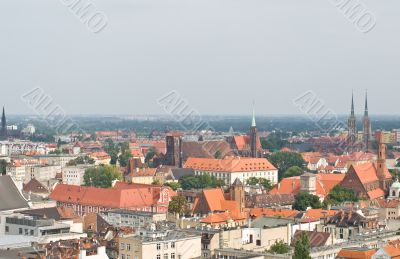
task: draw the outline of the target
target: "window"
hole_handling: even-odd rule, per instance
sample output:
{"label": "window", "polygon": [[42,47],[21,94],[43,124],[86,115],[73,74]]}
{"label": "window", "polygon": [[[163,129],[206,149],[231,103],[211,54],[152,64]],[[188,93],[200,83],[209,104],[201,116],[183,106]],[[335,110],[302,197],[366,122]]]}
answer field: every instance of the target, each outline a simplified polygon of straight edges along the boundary
{"label": "window", "polygon": [[168,243],[164,243],[164,249],[168,249]]}
{"label": "window", "polygon": [[156,246],[157,250],[160,250],[161,248],[161,244],[159,243],[158,242]]}
{"label": "window", "polygon": [[159,259],[161,259],[161,255],[159,253],[156,258]]}
{"label": "window", "polygon": [[123,250],[125,249],[125,244],[123,243],[120,244],[120,249]]}
{"label": "window", "polygon": [[131,250],[131,248],[130,244],[126,244],[126,250],[129,251]]}
{"label": "window", "polygon": [[126,259],[130,259],[130,255],[128,255],[127,254]]}
{"label": "window", "polygon": [[171,254],[170,258],[173,259],[175,259],[175,253],[171,253]]}
{"label": "window", "polygon": [[30,235],[33,236],[34,234],[34,230],[30,230]]}
{"label": "window", "polygon": [[164,259],[168,259],[168,254],[166,254],[168,253],[164,254]]}
{"label": "window", "polygon": [[121,254],[121,259],[125,259],[125,255],[123,254]]}
{"label": "window", "polygon": [[175,248],[175,242],[171,242],[171,248]]}
{"label": "window", "polygon": [[5,232],[9,232],[9,226],[5,226]]}
{"label": "window", "polygon": [[19,234],[22,234],[23,233],[22,228],[19,228]]}

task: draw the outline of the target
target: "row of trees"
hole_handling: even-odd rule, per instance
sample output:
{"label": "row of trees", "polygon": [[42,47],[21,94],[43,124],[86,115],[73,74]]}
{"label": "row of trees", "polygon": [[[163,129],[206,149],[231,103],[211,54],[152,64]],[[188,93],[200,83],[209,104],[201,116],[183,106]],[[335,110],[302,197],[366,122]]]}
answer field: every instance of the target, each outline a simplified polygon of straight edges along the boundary
{"label": "row of trees", "polygon": [[112,186],[112,182],[117,179],[117,180],[121,180],[121,174],[118,169],[114,166],[110,165],[101,165],[101,166],[89,168],[85,170],[84,179],[84,185],[87,186],[92,186],[102,188],[109,188]]}
{"label": "row of trees", "polygon": [[86,155],[87,156],[81,156],[76,158],[76,159],[71,160],[66,164],[69,166],[74,166],[84,164],[94,164],[95,162],[96,161],[92,158]]}
{"label": "row of trees", "polygon": [[184,176],[179,179],[179,183],[182,189],[186,190],[195,189],[214,188],[218,187],[222,187],[226,184],[225,183],[224,181],[208,174],[205,174],[197,176],[187,175]]}
{"label": "row of trees", "polygon": [[321,203],[319,197],[305,192],[301,192],[296,195],[295,199],[295,203],[293,204],[293,208],[297,210],[304,211],[309,207],[315,209],[322,208],[322,207],[326,208],[330,205],[336,205],[341,204],[345,202],[357,202],[360,200],[355,193],[354,190],[345,188],[338,185],[331,190],[326,198],[323,203]]}
{"label": "row of trees", "polygon": [[250,185],[255,185],[260,184],[262,186],[268,191],[272,189],[272,187],[271,183],[268,179],[260,177],[260,178],[255,177],[251,177],[247,180],[247,184]]}
{"label": "row of trees", "polygon": [[267,159],[278,169],[278,176],[279,180],[285,177],[289,177],[299,175],[303,173],[305,169],[305,162],[301,155],[299,153],[293,152],[284,152],[278,151],[280,152],[275,152],[269,155],[268,155]]}

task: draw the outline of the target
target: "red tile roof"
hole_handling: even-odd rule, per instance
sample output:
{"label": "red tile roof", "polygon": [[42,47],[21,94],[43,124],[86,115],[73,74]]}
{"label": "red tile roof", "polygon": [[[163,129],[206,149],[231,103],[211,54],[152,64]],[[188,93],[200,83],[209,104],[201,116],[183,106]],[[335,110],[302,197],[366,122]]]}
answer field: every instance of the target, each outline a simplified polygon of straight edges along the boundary
{"label": "red tile roof", "polygon": [[371,199],[375,199],[380,198],[385,196],[383,195],[385,195],[383,190],[379,188],[372,190],[367,192],[369,198]]}
{"label": "red tile roof", "polygon": [[[250,149],[250,136],[246,135],[237,135],[233,137],[235,143],[238,150],[241,151]],[[259,138],[258,137],[256,142],[257,149],[261,149],[261,143]]]}
{"label": "red tile roof", "polygon": [[327,217],[333,216],[338,212],[333,210],[317,209],[310,209],[306,211],[304,215],[304,218],[313,219],[321,219]]}
{"label": "red tile roof", "polygon": [[234,221],[241,220],[245,220],[246,218],[244,214],[243,213],[237,214],[236,214],[229,212],[222,212],[220,213],[211,213],[201,220],[201,223],[211,224],[215,224],[226,223],[231,220]]}
{"label": "red tile roof", "polygon": [[65,184],[58,184],[48,198],[61,202],[68,203],[75,203],[84,205],[105,207],[106,208],[131,208],[155,205],[160,201],[160,193],[164,187],[147,185],[131,185],[131,188],[101,188],[69,185]]}
{"label": "red tile roof", "polygon": [[[329,193],[331,189],[342,181],[345,175],[343,174],[316,174],[317,181],[316,184],[316,193],[324,197]],[[301,184],[300,180],[300,176],[291,177],[282,179],[280,183],[274,186],[274,188],[269,192],[272,194],[297,194],[300,190]]]}
{"label": "red tile roof", "polygon": [[337,256],[338,258],[355,259],[371,259],[372,257],[376,252],[376,250],[374,249],[370,249],[364,248],[366,249],[358,248],[353,249],[351,248],[345,248],[341,250],[340,250]]}
{"label": "red tile roof", "polygon": [[234,157],[227,157],[223,159],[201,158],[197,158],[191,157],[185,162],[184,168],[191,168],[197,170],[209,171],[226,172],[246,172],[264,170],[277,170],[267,159],[263,158]]}
{"label": "red tile roof", "polygon": [[250,216],[255,217],[265,216],[270,217],[276,217],[289,218],[293,218],[300,213],[296,210],[283,209],[271,208],[253,208],[251,209],[250,210]]}

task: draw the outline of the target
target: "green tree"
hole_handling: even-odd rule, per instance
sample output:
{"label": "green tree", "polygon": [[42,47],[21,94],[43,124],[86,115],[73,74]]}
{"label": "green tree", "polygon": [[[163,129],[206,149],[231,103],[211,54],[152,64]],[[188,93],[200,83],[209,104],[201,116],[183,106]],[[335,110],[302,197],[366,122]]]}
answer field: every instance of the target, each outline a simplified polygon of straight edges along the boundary
{"label": "green tree", "polygon": [[2,175],[6,174],[6,169],[8,165],[7,161],[3,159],[1,159],[0,162],[0,175]]}
{"label": "green tree", "polygon": [[265,251],[269,253],[280,254],[287,254],[290,250],[290,246],[281,240],[277,241],[275,241],[275,243],[271,246],[269,250],[267,250]]}
{"label": "green tree", "polygon": [[111,157],[110,164],[115,165],[118,159],[118,155],[119,151],[117,145],[116,146],[112,139],[106,139],[104,145],[104,149],[110,156]]}
{"label": "green tree", "polygon": [[222,152],[219,150],[217,150],[214,155],[214,158],[219,159],[223,158],[222,157]]}
{"label": "green tree", "polygon": [[261,139],[261,144],[264,150],[265,149],[276,151],[281,149],[286,143],[288,142],[284,140],[282,134],[278,132],[274,133],[272,133],[268,135],[268,137]]}
{"label": "green tree", "polygon": [[187,207],[187,200],[182,196],[173,196],[169,204],[168,211],[175,214],[182,215],[186,209]]}
{"label": "green tree", "polygon": [[255,177],[250,177],[249,179],[248,177],[247,184],[250,185],[255,185],[259,183],[259,178]]}
{"label": "green tree", "polygon": [[304,171],[301,167],[297,166],[293,166],[289,167],[285,172],[284,171],[283,178],[286,178],[296,176],[302,175],[304,172]]}
{"label": "green tree", "polygon": [[199,179],[197,177],[189,175],[186,175],[182,177],[179,179],[180,186],[181,184],[182,189],[186,190],[195,189],[199,188]]}
{"label": "green tree", "polygon": [[85,170],[84,178],[84,182],[86,186],[91,186],[103,188],[108,188],[112,186],[112,181],[117,179],[120,180],[121,178],[121,174],[115,166],[105,165],[106,166],[101,166],[89,168]]}
{"label": "green tree", "polygon": [[132,154],[130,152],[126,152],[125,150],[125,152],[119,155],[118,160],[119,163],[121,167],[126,167],[130,158],[132,157]]}
{"label": "green tree", "polygon": [[264,178],[259,178],[259,184],[263,186],[265,190],[267,190],[268,191],[272,189],[272,185],[270,181],[268,179]]}
{"label": "green tree", "polygon": [[204,174],[199,176],[186,175],[180,178],[179,182],[183,190],[198,189],[211,188],[222,187],[226,184],[225,183],[224,181],[208,174]]}
{"label": "green tree", "polygon": [[168,182],[164,184],[164,185],[169,187],[173,190],[175,191],[180,188],[181,188],[181,186],[179,182]]}
{"label": "green tree", "polygon": [[299,153],[291,152],[277,152],[273,153],[268,156],[268,160],[278,169],[279,179],[282,179],[284,172],[286,172],[289,168],[293,166],[297,166],[301,168],[304,168],[305,162],[301,155]]}
{"label": "green tree", "polygon": [[330,192],[327,197],[328,198],[324,201],[324,205],[331,204],[335,205],[343,203],[347,201],[350,202],[358,202],[359,200],[354,191],[355,190],[345,188],[338,185],[336,185]]}
{"label": "green tree", "polygon": [[147,163],[147,164],[153,159],[156,154],[155,150],[154,149],[150,149],[147,153],[145,157],[145,163]]}
{"label": "green tree", "polygon": [[94,164],[95,162],[96,161],[92,158],[86,155],[85,156],[81,156],[76,158],[76,159],[71,160],[66,164],[69,166],[74,166],[82,164]]}
{"label": "green tree", "polygon": [[298,240],[296,241],[294,249],[294,254],[292,257],[292,259],[311,259],[310,252],[311,249],[310,242],[307,235],[303,232],[300,236]]}
{"label": "green tree", "polygon": [[300,211],[305,211],[308,207],[312,207],[314,209],[321,208],[322,206],[318,196],[314,195],[304,192],[300,192],[296,195],[295,199],[295,203],[293,204],[293,208]]}

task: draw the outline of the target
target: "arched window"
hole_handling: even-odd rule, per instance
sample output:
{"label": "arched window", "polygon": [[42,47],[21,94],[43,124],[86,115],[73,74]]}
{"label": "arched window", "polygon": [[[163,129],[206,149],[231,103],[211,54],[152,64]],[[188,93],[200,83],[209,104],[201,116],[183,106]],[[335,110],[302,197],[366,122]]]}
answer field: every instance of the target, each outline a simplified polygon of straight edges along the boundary
{"label": "arched window", "polygon": [[392,196],[395,197],[396,195],[396,193],[393,189],[392,194]]}

